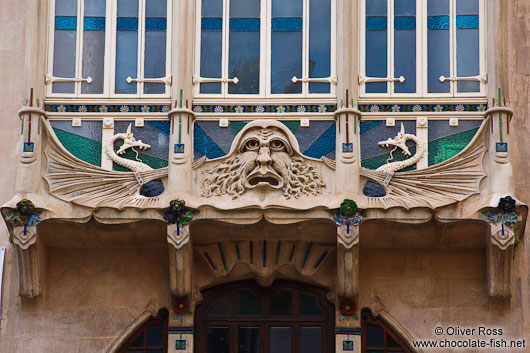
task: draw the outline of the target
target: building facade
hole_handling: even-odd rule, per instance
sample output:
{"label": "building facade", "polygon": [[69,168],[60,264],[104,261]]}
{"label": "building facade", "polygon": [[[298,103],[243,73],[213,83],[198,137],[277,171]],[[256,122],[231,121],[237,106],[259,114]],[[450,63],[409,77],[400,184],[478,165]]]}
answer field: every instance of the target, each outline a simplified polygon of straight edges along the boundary
{"label": "building facade", "polygon": [[28,0],[23,2],[4,0],[0,34],[0,80],[2,87],[2,203],[0,352],[206,352],[211,353],[470,352],[530,352],[530,276],[525,231],[530,194],[528,132],[528,44],[530,4],[516,0]]}

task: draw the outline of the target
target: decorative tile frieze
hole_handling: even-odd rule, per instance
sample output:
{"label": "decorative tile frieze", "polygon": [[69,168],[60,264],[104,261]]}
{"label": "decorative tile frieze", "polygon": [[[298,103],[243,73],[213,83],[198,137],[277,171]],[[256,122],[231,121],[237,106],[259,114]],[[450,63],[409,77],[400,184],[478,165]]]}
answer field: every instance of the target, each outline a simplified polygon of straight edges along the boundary
{"label": "decorative tile frieze", "polygon": [[196,113],[214,113],[218,114],[225,113],[235,114],[246,113],[273,113],[277,114],[298,113],[332,113],[337,109],[337,105],[326,105],[193,105],[192,109]]}
{"label": "decorative tile frieze", "polygon": [[98,104],[46,104],[44,108],[46,112],[63,113],[136,113],[153,113],[168,112],[172,109],[170,105],[139,105],[117,104],[106,105]]}
{"label": "decorative tile frieze", "polygon": [[433,112],[437,113],[442,112],[483,112],[487,110],[487,104],[421,104],[413,103],[415,104],[359,104],[358,109],[364,113],[378,113],[385,112],[398,113],[421,112]]}

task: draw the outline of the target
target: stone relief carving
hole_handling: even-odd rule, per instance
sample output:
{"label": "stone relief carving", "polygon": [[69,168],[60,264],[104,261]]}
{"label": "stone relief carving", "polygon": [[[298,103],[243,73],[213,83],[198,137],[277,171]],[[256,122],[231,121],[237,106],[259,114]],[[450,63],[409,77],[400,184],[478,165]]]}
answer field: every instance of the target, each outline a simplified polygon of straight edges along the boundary
{"label": "stone relief carving", "polygon": [[[135,208],[160,207],[160,197],[147,197],[140,195],[141,187],[152,181],[156,181],[168,176],[168,168],[153,169],[141,162],[124,159],[109,151],[105,152],[118,163],[134,171],[131,172],[119,172],[104,169],[78,159],[66,150],[56,138],[49,123],[45,122],[48,140],[44,152],[47,158],[47,168],[44,178],[48,183],[50,193],[65,201],[94,208],[104,206],[121,208],[126,206]],[[131,147],[147,148],[150,146],[140,141],[136,141],[129,128],[128,133],[114,134],[113,141],[119,138],[124,138],[124,145],[117,151],[120,153]],[[112,145],[103,147],[112,149]]]}
{"label": "stone relief carving", "polygon": [[277,121],[257,120],[246,125],[235,138],[228,155],[219,159],[212,160],[213,166],[205,170],[202,183],[202,196],[207,197],[228,195],[234,200],[251,189],[264,190],[281,190],[285,198],[297,198],[303,195],[319,195],[325,187],[320,171],[313,165],[308,162],[309,158],[302,155],[299,149],[297,140],[287,127]]}
{"label": "stone relief carving", "polygon": [[[448,160],[424,169],[404,172],[397,172],[402,168],[412,164],[401,164],[404,162],[413,161],[420,152],[421,144],[417,145],[418,152],[411,158],[405,161],[389,163],[375,170],[360,168],[360,175],[384,187],[386,195],[379,197],[366,197],[366,208],[415,207],[424,207],[435,208],[462,200],[474,194],[479,193],[479,183],[486,176],[482,161],[486,151],[485,136],[488,124],[484,122],[481,127],[469,145],[456,155]],[[397,146],[403,149],[404,145],[403,137],[407,135],[400,132],[397,138],[380,142],[380,144],[387,144]]]}
{"label": "stone relief carving", "polygon": [[[414,135],[405,133],[404,125],[401,122],[401,129],[394,139],[389,138],[385,141],[378,142],[379,145],[384,147],[395,146],[395,147],[390,153],[391,158],[387,162],[387,164],[383,165],[375,170],[388,173],[393,173],[400,170],[417,163],[423,156],[426,151],[425,145]],[[416,147],[416,153],[412,157],[402,161],[390,162],[393,158],[392,153],[399,148],[405,156],[411,157],[411,153],[405,143],[409,140],[415,141]]]}
{"label": "stone relief carving", "polygon": [[[104,147],[105,154],[113,161],[118,164],[131,170],[136,172],[152,170],[153,168],[142,162],[138,157],[138,152],[133,148],[137,147],[140,149],[146,149],[150,148],[150,145],[144,143],[140,140],[136,140],[131,130],[132,124],[129,124],[126,133],[118,133],[113,136]],[[130,147],[136,154],[136,161],[120,157],[119,154],[124,154]],[[114,145],[115,141],[122,139],[124,144],[114,153]]]}

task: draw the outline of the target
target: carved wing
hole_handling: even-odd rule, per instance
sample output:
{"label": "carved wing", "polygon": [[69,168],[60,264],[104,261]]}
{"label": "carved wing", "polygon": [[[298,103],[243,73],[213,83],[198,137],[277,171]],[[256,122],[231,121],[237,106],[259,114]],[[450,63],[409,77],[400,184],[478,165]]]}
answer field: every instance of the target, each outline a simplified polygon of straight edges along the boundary
{"label": "carved wing", "polygon": [[[482,161],[486,151],[485,136],[487,129],[487,124],[485,120],[481,127],[471,142],[461,152],[449,159],[434,166],[424,169],[405,172],[395,172],[387,188],[387,195],[383,197],[367,197],[367,207],[385,208],[396,207],[424,207],[435,208],[465,199],[473,194],[478,193],[480,181],[485,177]],[[388,175],[378,171],[361,168],[361,175],[373,180],[382,185]]]}
{"label": "carved wing", "polygon": [[[83,161],[74,156],[64,148],[55,135],[48,122],[44,122],[48,138],[44,153],[47,159],[47,169],[44,177],[49,186],[49,192],[62,200],[93,208],[105,206],[120,208],[127,207],[142,208],[157,207],[160,197],[145,197],[138,194],[141,187],[135,172],[123,172],[106,170]],[[168,168],[162,168],[137,173],[142,181],[142,185],[148,182],[166,177],[168,173]]]}

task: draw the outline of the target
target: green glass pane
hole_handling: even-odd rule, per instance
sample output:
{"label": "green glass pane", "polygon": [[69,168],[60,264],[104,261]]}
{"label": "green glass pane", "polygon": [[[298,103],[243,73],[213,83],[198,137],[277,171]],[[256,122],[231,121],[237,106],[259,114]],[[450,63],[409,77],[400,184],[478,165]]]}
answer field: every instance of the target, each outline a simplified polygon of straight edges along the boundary
{"label": "green glass pane", "polygon": [[292,311],[292,293],[289,291],[282,291],[270,298],[270,311],[271,315],[291,315]]}
{"label": "green glass pane", "polygon": [[367,346],[371,348],[384,348],[384,332],[383,328],[377,325],[372,325],[368,324],[367,327],[366,334],[367,342]]}
{"label": "green glass pane", "polygon": [[225,296],[220,296],[215,299],[213,307],[209,313],[210,318],[211,317],[224,317],[229,316],[230,312],[230,295],[223,295]]}
{"label": "green glass pane", "polygon": [[300,314],[304,316],[321,316],[324,314],[323,313],[318,306],[316,302],[316,298],[313,296],[308,295],[300,294]]}

